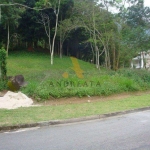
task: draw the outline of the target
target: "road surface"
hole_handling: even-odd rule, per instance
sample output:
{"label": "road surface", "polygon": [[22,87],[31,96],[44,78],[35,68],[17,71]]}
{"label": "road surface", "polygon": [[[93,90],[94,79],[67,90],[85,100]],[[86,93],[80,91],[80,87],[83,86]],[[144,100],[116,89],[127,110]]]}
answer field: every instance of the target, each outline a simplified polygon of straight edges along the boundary
{"label": "road surface", "polygon": [[150,150],[150,111],[142,111],[144,112],[139,112],[120,116],[99,120],[63,125],[51,126],[47,127],[37,128],[24,129],[10,132],[0,133],[0,150]]}

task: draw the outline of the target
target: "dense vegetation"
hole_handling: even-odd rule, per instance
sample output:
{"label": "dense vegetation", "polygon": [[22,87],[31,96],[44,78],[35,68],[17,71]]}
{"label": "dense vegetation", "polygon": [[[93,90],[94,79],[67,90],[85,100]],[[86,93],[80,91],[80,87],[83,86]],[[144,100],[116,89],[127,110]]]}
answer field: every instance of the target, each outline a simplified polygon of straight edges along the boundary
{"label": "dense vegetation", "polygon": [[7,71],[6,56],[6,50],[3,48],[1,48],[0,51],[0,90],[2,90],[8,87],[7,86],[6,84],[8,82],[6,81],[7,77]]}
{"label": "dense vegetation", "polygon": [[[72,70],[72,63],[70,57],[63,57],[61,60],[59,57],[55,57],[56,62],[52,65],[48,65],[50,61],[48,56],[46,54],[36,53],[18,52],[14,52],[9,55],[8,61],[8,75],[10,76],[18,74],[23,74],[25,77],[25,79],[28,83],[27,87],[20,89],[25,93],[30,96],[31,96],[40,101],[46,99],[58,98],[63,97],[69,97],[76,96],[80,97],[84,96],[103,95],[111,95],[111,94],[124,92],[133,91],[146,90],[150,88],[150,75],[148,71],[144,70],[121,69],[117,71],[106,70],[104,67],[102,70],[97,70],[93,65],[93,64],[78,60],[78,62],[82,70],[84,71],[83,74],[84,77],[82,79],[78,78],[74,70]],[[68,78],[64,78],[63,75],[66,71],[69,75]]]}
{"label": "dense vegetation", "polygon": [[[54,54],[60,56],[61,59],[63,55],[69,56],[73,56],[86,61],[93,62],[98,69],[102,65],[106,68],[116,70],[123,66],[129,66],[131,58],[138,52],[149,49],[149,42],[150,37],[149,26],[150,9],[148,7],[144,7],[144,0],[99,0],[48,0],[15,0],[11,1],[7,0],[1,0],[0,5],[0,45],[3,45],[9,54],[9,50],[14,50],[24,48],[28,49],[28,51],[45,51],[50,53],[51,64],[53,64],[53,58]],[[117,13],[113,13],[109,10],[113,9],[118,9]],[[128,5],[123,5],[125,1]]]}
{"label": "dense vegetation", "polygon": [[[8,58],[8,76],[20,74],[24,75],[28,85],[27,87],[21,89],[23,92],[39,100],[48,99],[54,97],[87,96],[100,95],[109,95],[113,93],[117,93],[127,91],[132,91],[145,90],[150,88],[150,76],[148,71],[144,70],[138,70],[122,69],[130,66],[130,62],[133,56],[142,51],[146,51],[149,49],[150,31],[149,29],[150,25],[150,9],[144,6],[143,0],[127,0],[128,6],[124,5],[125,0],[57,0],[14,0],[10,2],[9,0],[1,0],[0,5],[0,48],[5,47]],[[78,61],[83,72],[83,79],[79,78],[72,67],[72,63],[70,57],[78,58]],[[0,90],[7,89],[5,81],[0,80]],[[111,12],[110,8],[118,9],[116,13]],[[27,52],[20,52],[23,48]]]}

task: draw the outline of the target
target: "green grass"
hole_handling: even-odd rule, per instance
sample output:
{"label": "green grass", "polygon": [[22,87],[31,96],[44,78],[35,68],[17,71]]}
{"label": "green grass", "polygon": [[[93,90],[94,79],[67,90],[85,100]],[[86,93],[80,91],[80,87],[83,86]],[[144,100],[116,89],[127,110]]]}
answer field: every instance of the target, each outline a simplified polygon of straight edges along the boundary
{"label": "green grass", "polygon": [[[71,68],[73,65],[69,57],[64,57],[61,59],[57,57],[54,58],[54,65],[50,65],[50,59],[49,55],[38,53],[14,52],[9,55],[8,60],[8,76],[12,76],[20,74],[24,75],[25,79],[28,83],[27,87],[21,89],[22,92],[34,98],[39,101],[50,99],[53,97],[57,98],[64,97],[69,97],[76,96],[81,97],[85,96],[106,95],[110,95],[116,93],[126,92],[131,91],[135,91],[150,90],[150,75],[149,71],[143,70],[136,70],[124,69],[117,71],[118,72],[103,69],[97,70],[94,65],[80,60],[78,60],[81,68],[84,72],[84,79],[79,79],[75,73]],[[28,123],[33,123],[43,121],[61,119],[73,118],[92,115],[101,114],[126,110],[143,107],[150,106],[150,94],[139,96],[131,96],[131,97],[119,100],[100,101],[98,102],[78,104],[73,104],[53,106],[44,106],[38,107],[22,108],[11,110],[0,109],[0,126],[13,125]],[[5,89],[5,85],[0,79],[0,91]],[[66,79],[61,75],[65,72],[70,76]]]}
{"label": "green grass", "polygon": [[[54,58],[54,65],[50,65],[50,56],[45,54],[39,53],[15,52],[14,52],[9,55],[8,60],[8,76],[12,76],[20,74],[24,75],[25,79],[28,83],[27,87],[21,89],[23,93],[27,94],[27,95],[32,97],[41,101],[44,100],[53,98],[68,97],[76,96],[81,97],[85,96],[106,95],[110,95],[115,93],[119,93],[129,91],[138,91],[150,89],[150,73],[145,70],[132,70],[128,69],[122,70],[116,71],[118,72],[108,70],[100,69],[102,70],[97,70],[94,65],[80,60],[78,60],[80,67],[84,72],[83,73],[84,78],[82,79],[78,78],[76,74],[72,69],[73,65],[71,59],[68,57],[63,57],[61,60],[58,56]],[[66,79],[62,76],[65,71],[70,76]]]}
{"label": "green grass", "polygon": [[36,123],[36,122],[52,120],[65,119],[81,117],[93,115],[102,114],[127,110],[149,106],[150,106],[150,94],[143,94],[145,95],[137,96],[132,96],[118,100],[113,99],[108,101],[102,101],[90,103],[76,104],[72,104],[53,106],[44,106],[38,107],[22,108],[11,110],[0,109],[0,126],[13,125],[28,123]]}

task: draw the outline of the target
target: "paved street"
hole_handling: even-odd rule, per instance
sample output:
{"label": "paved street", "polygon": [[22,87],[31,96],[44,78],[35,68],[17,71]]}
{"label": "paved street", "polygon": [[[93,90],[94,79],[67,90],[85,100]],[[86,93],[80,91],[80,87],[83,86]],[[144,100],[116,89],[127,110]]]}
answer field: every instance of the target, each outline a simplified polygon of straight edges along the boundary
{"label": "paved street", "polygon": [[86,122],[63,125],[54,126],[39,128],[25,129],[14,132],[4,133],[0,133],[0,150],[150,150],[150,111],[146,111],[142,112],[134,113],[116,117],[109,118],[105,119]]}

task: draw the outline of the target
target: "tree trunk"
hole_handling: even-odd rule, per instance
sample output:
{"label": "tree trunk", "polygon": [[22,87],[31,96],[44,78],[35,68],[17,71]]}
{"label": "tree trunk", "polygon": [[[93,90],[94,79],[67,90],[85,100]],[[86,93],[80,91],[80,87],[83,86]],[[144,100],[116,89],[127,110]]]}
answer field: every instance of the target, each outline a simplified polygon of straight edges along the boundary
{"label": "tree trunk", "polygon": [[107,59],[108,59],[107,56],[108,58],[107,53],[106,47],[104,48],[105,56],[105,67],[108,68],[108,66]]}
{"label": "tree trunk", "polygon": [[116,70],[116,55],[115,46],[113,46],[113,70]]}
{"label": "tree trunk", "polygon": [[108,49],[108,69],[111,69],[110,58],[110,54]]}
{"label": "tree trunk", "polygon": [[[51,44],[51,40],[50,33],[51,35],[50,30],[50,24],[48,28],[49,28],[49,37],[48,35],[49,41],[49,46],[50,56],[52,51]],[[45,43],[46,43],[46,42],[45,41]]]}
{"label": "tree trunk", "polygon": [[120,54],[119,50],[118,49],[118,53],[116,65],[116,70],[118,70],[119,66]]}
{"label": "tree trunk", "polygon": [[51,54],[51,64],[52,66],[54,62],[53,61],[53,51]]}
{"label": "tree trunk", "polygon": [[99,69],[99,51],[98,53],[99,50],[97,46],[96,39],[97,39],[96,34],[96,28],[95,21],[95,17],[94,6],[93,8],[93,31],[94,29],[93,33],[93,37],[95,50],[96,56],[96,68]]}
{"label": "tree trunk", "polygon": [[98,51],[98,69],[100,69],[99,56],[100,58],[99,49]]}
{"label": "tree trunk", "polygon": [[96,68],[99,69],[100,69],[99,56],[100,58],[99,50],[97,46],[96,47],[96,51],[95,49],[96,53]]}
{"label": "tree trunk", "polygon": [[10,39],[10,32],[9,21],[8,23],[8,29],[7,42],[7,48],[6,53],[7,51],[7,58],[8,56],[9,47]]}
{"label": "tree trunk", "polygon": [[95,64],[94,63],[95,59],[94,60],[95,55],[93,47],[91,43],[90,44],[92,51],[92,58],[91,63]]}
{"label": "tree trunk", "polygon": [[58,18],[60,6],[60,1],[62,0],[59,0],[58,4],[57,15],[56,13],[56,18],[55,31],[52,44],[51,55],[51,65],[53,65],[53,56],[54,52],[55,40],[57,32],[58,24]]}
{"label": "tree trunk", "polygon": [[98,64],[97,66],[98,62],[98,54],[96,48],[95,48],[96,60],[96,68],[98,68]]}
{"label": "tree trunk", "polygon": [[62,47],[63,45],[62,40],[60,35],[60,58],[62,58]]}

